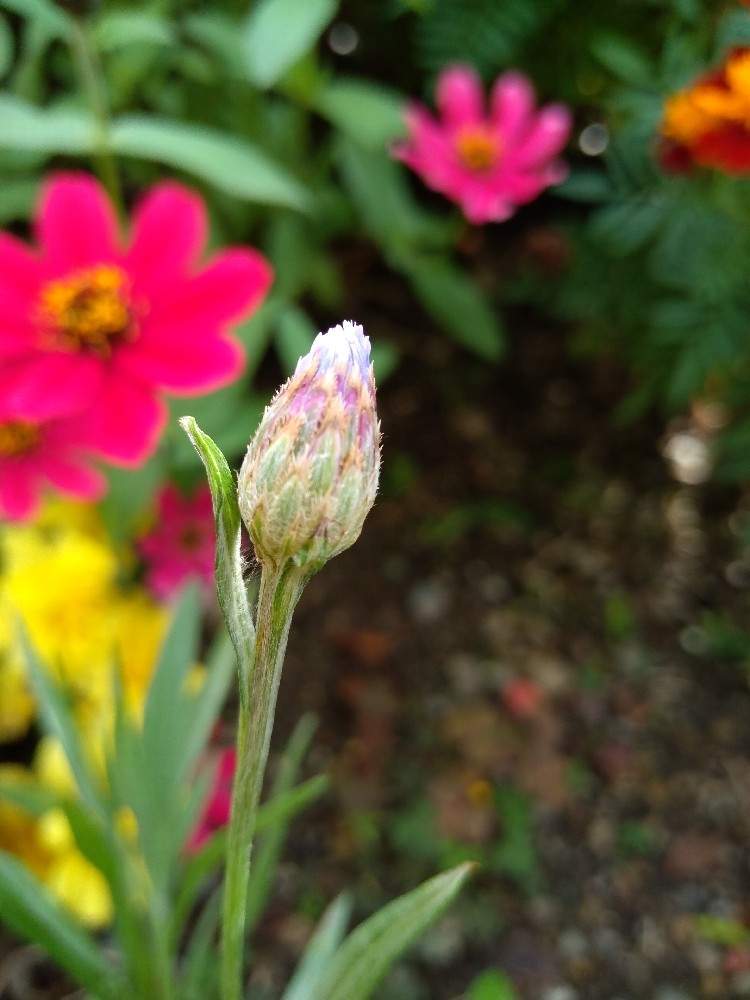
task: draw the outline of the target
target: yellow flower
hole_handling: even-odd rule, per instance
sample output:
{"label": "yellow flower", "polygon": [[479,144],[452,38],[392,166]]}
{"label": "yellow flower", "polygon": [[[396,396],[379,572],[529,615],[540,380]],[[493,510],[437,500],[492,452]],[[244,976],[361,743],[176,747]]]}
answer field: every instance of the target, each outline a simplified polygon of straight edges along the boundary
{"label": "yellow flower", "polygon": [[65,813],[60,809],[52,809],[40,818],[38,826],[40,839],[51,858],[42,879],[53,896],[85,925],[94,929],[105,927],[111,922],[113,915],[113,905],[108,885],[102,873],[87,860],[77,847]]}
{"label": "yellow flower", "polygon": [[[39,837],[36,817],[19,807],[0,797],[0,850],[13,855],[40,878],[44,877],[49,859],[47,852]],[[11,785],[33,784],[33,775],[24,768],[18,765],[0,764],[0,784]]]}

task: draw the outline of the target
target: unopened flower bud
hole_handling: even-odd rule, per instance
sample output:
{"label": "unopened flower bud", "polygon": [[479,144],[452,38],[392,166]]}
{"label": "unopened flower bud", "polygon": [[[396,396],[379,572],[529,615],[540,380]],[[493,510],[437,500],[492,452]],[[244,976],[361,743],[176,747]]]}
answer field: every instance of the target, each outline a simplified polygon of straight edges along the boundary
{"label": "unopened flower bud", "polygon": [[282,386],[266,410],[257,431],[250,444],[239,475],[239,508],[260,562],[279,567],[288,561],[313,572],[356,541],[377,493],[380,459],[380,431],[376,409],[374,374],[370,362],[370,345],[360,326],[347,321],[317,336],[308,354],[300,359],[293,376]]}

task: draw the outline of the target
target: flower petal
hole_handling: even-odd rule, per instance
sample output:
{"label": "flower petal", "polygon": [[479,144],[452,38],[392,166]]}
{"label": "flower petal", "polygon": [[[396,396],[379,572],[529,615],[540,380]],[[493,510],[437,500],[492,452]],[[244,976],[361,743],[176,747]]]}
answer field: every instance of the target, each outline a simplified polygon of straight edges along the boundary
{"label": "flower petal", "polygon": [[45,419],[79,411],[87,407],[96,395],[100,387],[102,379],[102,366],[97,358],[64,352],[28,353],[15,361],[10,361],[3,365],[0,371],[0,394],[5,404],[13,409],[17,415],[31,419]]}
{"label": "flower petal", "polygon": [[137,465],[146,460],[155,449],[167,418],[166,407],[156,396],[152,388],[138,381],[119,374],[112,374],[106,380],[99,395],[93,403],[86,444],[90,449],[114,464],[129,466]]}
{"label": "flower petal", "polygon": [[22,342],[30,342],[33,338],[33,330],[31,318],[41,279],[41,270],[39,261],[30,249],[18,239],[6,233],[0,233],[0,312],[3,324],[0,352],[4,353],[7,346]]}
{"label": "flower petal", "polygon": [[58,489],[77,498],[88,500],[97,500],[105,493],[107,484],[106,480],[100,472],[86,465],[81,457],[68,455],[60,456],[47,454],[40,464],[41,470],[49,482]]}
{"label": "flower petal", "polygon": [[500,76],[493,86],[491,97],[491,112],[494,123],[500,131],[503,143],[507,146],[513,146],[523,138],[532,126],[535,103],[535,96],[533,86],[523,74],[511,71]]}
{"label": "flower petal", "polygon": [[115,213],[101,185],[90,176],[80,173],[56,174],[43,188],[37,220],[38,237],[42,247],[45,267],[48,276],[52,277],[115,258],[117,254],[118,233]]}
{"label": "flower petal", "polygon": [[38,479],[33,465],[27,461],[10,460],[0,461],[0,516],[12,520],[23,520],[29,517],[35,512],[38,502]]}
{"label": "flower petal", "polygon": [[134,214],[132,243],[126,255],[125,264],[131,276],[135,294],[150,297],[167,288],[177,279],[181,279],[195,264],[206,239],[207,221],[203,202],[197,194],[174,182],[165,182],[151,189],[137,207]]}
{"label": "flower petal", "polygon": [[441,73],[437,83],[436,102],[446,123],[453,127],[459,127],[480,122],[484,115],[484,99],[481,81],[473,69],[467,66],[458,65],[447,69]]}
{"label": "flower petal", "polygon": [[209,333],[199,319],[171,330],[168,336],[164,330],[152,341],[121,355],[122,364],[135,376],[162,389],[183,395],[202,394],[227,384],[239,376],[244,365],[244,350],[237,341]]}
{"label": "flower petal", "polygon": [[537,166],[547,159],[556,156],[564,147],[570,133],[572,122],[570,112],[563,105],[548,105],[540,111],[532,128],[517,151],[514,162],[525,168]]}

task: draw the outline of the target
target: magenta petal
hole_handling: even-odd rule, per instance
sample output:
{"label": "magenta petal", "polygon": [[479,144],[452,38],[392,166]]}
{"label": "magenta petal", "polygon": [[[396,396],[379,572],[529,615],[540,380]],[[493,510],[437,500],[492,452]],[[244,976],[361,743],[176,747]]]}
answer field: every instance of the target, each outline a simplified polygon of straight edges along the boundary
{"label": "magenta petal", "polygon": [[117,256],[118,235],[115,214],[103,188],[90,176],[81,173],[55,174],[44,186],[37,218],[38,239],[42,247],[45,267],[48,276],[55,276],[110,260]]}
{"label": "magenta petal", "polygon": [[523,167],[531,167],[539,165],[545,160],[557,155],[566,144],[572,125],[570,111],[561,105],[549,105],[541,110],[537,116],[536,122],[518,150],[514,162]]}
{"label": "magenta petal", "polygon": [[85,465],[81,459],[74,459],[69,456],[61,457],[46,455],[41,466],[42,471],[49,482],[60,490],[78,498],[92,501],[100,498],[106,490],[106,481],[100,472]]}
{"label": "magenta petal", "polygon": [[102,366],[97,358],[63,352],[36,353],[27,355],[17,361],[5,363],[0,370],[0,398],[19,415],[29,419],[45,419],[79,411],[87,407],[98,392],[102,379]]}
{"label": "magenta petal", "polygon": [[504,74],[498,78],[493,87],[491,98],[491,112],[494,125],[499,129],[504,144],[512,146],[523,138],[532,126],[535,104],[535,96],[533,86],[523,74],[513,71]]}
{"label": "magenta petal", "polygon": [[207,392],[227,384],[240,375],[244,364],[244,350],[236,340],[207,333],[204,326],[199,321],[187,324],[173,332],[167,337],[162,334],[159,338],[121,355],[122,363],[136,376],[146,382],[154,384],[167,391],[183,395],[199,394]]}
{"label": "magenta petal", "polygon": [[207,225],[205,209],[201,197],[175,182],[165,182],[151,189],[137,207],[134,214],[132,243],[124,260],[132,278],[135,293],[150,297],[166,289],[192,269],[205,242]]}
{"label": "magenta petal", "polygon": [[89,448],[112,463],[127,466],[137,465],[146,460],[155,449],[167,418],[166,408],[150,387],[136,380],[117,374],[108,377],[93,405],[86,443]]}
{"label": "magenta petal", "polygon": [[158,327],[163,326],[171,330],[189,323],[215,329],[231,321],[239,321],[255,309],[268,291],[273,277],[271,266],[261,254],[251,249],[231,248],[220,253],[198,274],[175,288],[172,295],[154,307],[148,321],[148,333],[144,328],[144,338],[158,338]]}
{"label": "magenta petal", "polygon": [[0,516],[12,520],[23,520],[31,516],[35,512],[38,502],[38,479],[36,471],[33,465],[27,462],[10,459],[4,461],[0,460]]}
{"label": "magenta petal", "polygon": [[481,82],[473,69],[467,66],[458,65],[444,70],[440,75],[437,85],[436,101],[443,117],[450,126],[457,127],[476,124],[482,120],[484,113],[484,100]]}
{"label": "magenta petal", "polygon": [[[41,270],[39,262],[36,257],[25,244],[8,234],[0,232],[0,314],[3,320],[3,329],[2,340],[5,341],[9,333],[14,336],[19,329],[27,333],[27,341],[33,334],[30,320],[38,293],[41,277]],[[4,344],[0,343],[0,352]]]}

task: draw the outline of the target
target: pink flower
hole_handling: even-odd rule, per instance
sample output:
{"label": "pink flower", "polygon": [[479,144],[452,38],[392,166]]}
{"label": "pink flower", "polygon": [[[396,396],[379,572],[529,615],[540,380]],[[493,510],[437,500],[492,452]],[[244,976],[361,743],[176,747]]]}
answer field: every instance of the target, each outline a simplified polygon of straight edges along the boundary
{"label": "pink flower", "polygon": [[215,551],[215,531],[210,490],[205,484],[190,497],[183,496],[174,485],[167,485],[158,497],[156,524],[140,542],[140,550],[147,564],[147,584],[158,599],[170,599],[190,578],[197,578],[210,589],[213,582]]}
{"label": "pink flower", "polygon": [[567,173],[565,165],[555,158],[565,146],[571,127],[571,117],[567,108],[558,104],[535,110],[535,95],[530,81],[520,73],[509,72],[497,78],[491,93],[489,115],[486,110],[481,82],[473,70],[464,66],[455,66],[442,72],[437,83],[437,102],[442,118],[439,122],[422,105],[414,104],[407,109],[406,121],[410,134],[409,139],[395,148],[395,155],[418,173],[427,185],[457,202],[470,222],[479,224],[490,221],[502,221],[510,217],[518,206],[532,201],[547,187],[563,180]]}
{"label": "pink flower", "polygon": [[161,392],[189,395],[210,391],[236,378],[244,363],[240,344],[225,334],[229,327],[250,313],[260,302],[271,282],[271,267],[257,251],[241,248],[223,250],[202,267],[198,263],[206,238],[206,213],[200,197],[172,181],[153,187],[136,208],[129,240],[122,242],[113,210],[100,184],[85,174],[56,174],[44,185],[36,220],[38,252],[8,234],[0,233],[0,398],[30,421],[88,410],[90,448],[114,463],[128,465],[140,463],[154,449],[167,415]]}
{"label": "pink flower", "polygon": [[16,520],[25,519],[34,513],[38,505],[39,495],[47,485],[79,499],[93,500],[99,498],[107,485],[101,474],[89,466],[90,458],[87,453],[87,428],[79,416],[66,417],[37,421],[21,420],[4,399],[0,407],[0,517]]}
{"label": "pink flower", "polygon": [[205,802],[200,818],[186,845],[186,850],[191,853],[198,851],[215,832],[228,824],[230,818],[232,786],[236,765],[236,754],[232,747],[221,752],[215,774],[214,784]]}

